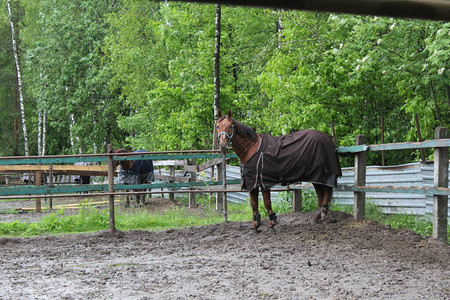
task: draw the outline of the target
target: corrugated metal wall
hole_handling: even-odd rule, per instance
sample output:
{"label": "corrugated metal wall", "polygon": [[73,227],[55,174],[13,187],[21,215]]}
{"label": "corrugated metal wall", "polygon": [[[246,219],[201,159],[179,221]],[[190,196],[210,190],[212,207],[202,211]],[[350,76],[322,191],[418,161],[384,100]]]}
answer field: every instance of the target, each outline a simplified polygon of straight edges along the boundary
{"label": "corrugated metal wall", "polygon": [[[385,167],[379,166],[373,166],[367,167],[366,180],[366,185],[383,186],[396,186],[409,187],[413,186],[420,187],[433,187],[433,162],[430,163],[414,163],[402,165]],[[424,215],[428,213],[432,214],[433,206],[433,196],[407,193],[367,193],[366,195],[366,200],[381,208],[385,213],[394,214],[409,214]],[[353,204],[353,192],[348,192],[336,191],[334,194],[334,202],[341,204]],[[338,184],[349,185],[353,185],[354,181],[354,173],[353,168],[343,168],[343,177],[338,180]]]}

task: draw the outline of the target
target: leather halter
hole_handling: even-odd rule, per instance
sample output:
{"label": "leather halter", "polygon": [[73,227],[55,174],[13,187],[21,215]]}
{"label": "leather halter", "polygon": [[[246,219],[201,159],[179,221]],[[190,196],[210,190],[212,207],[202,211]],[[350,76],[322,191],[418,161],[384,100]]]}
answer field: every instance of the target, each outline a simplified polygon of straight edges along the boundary
{"label": "leather halter", "polygon": [[220,140],[221,135],[225,135],[228,139],[228,145],[232,145],[232,140],[234,136],[235,132],[235,127],[233,123],[231,126],[232,128],[232,132],[230,136],[227,132],[224,131],[219,133],[218,134],[218,140]]}

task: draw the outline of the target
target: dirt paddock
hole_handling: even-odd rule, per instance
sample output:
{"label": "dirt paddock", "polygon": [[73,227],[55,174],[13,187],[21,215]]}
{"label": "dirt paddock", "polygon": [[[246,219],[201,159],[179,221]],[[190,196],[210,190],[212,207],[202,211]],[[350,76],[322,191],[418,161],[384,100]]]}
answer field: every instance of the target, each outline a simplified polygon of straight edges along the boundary
{"label": "dirt paddock", "polygon": [[258,234],[249,234],[250,222],[235,222],[175,230],[155,232],[139,231],[119,232],[113,236],[108,232],[59,236],[45,236],[33,238],[0,238],[0,299],[450,299],[450,246],[433,240],[421,237],[408,230],[395,230],[372,221],[354,221],[349,214],[332,211],[327,221],[316,225],[311,225],[312,213],[293,213],[280,215],[276,233],[263,231]]}

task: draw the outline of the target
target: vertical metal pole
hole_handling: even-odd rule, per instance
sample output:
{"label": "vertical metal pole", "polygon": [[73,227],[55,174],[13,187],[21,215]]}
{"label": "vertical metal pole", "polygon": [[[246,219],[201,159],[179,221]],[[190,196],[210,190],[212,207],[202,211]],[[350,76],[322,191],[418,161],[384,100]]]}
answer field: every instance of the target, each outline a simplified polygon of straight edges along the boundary
{"label": "vertical metal pole", "polygon": [[[108,170],[108,192],[113,194],[114,190],[114,167],[113,156],[108,156],[107,162]],[[115,225],[115,217],[114,212],[115,214],[114,208],[115,210],[114,203],[114,195],[110,193],[109,198],[109,211],[110,221],[109,219],[110,227],[110,231],[113,235],[114,234],[116,230]],[[109,154],[113,152],[112,145],[108,143],[107,148],[107,153]]]}
{"label": "vertical metal pole", "polygon": [[[217,211],[221,211],[222,210],[224,206],[223,201],[223,193],[219,192],[220,193],[216,193],[216,209]],[[223,179],[223,163],[221,163],[216,165],[217,171],[217,179],[218,181],[222,181]]]}
{"label": "vertical metal pole", "polygon": [[223,155],[222,170],[223,189],[223,206],[224,222],[228,222],[227,209],[227,196],[226,189],[227,191],[226,176],[226,154]]}
{"label": "vertical metal pole", "polygon": [[[366,152],[360,152],[355,154],[354,180],[354,186],[365,186],[366,180]],[[357,220],[363,220],[365,217],[365,192],[354,192],[354,218]],[[355,140],[357,145],[362,145],[366,144],[366,137],[362,135],[357,135]]]}
{"label": "vertical metal pole", "polygon": [[[159,175],[161,175],[161,168],[159,165],[158,170]],[[164,193],[161,193],[161,198],[164,198]],[[162,186],[161,188],[161,192],[163,192],[164,188]]]}
{"label": "vertical metal pole", "polygon": [[[195,208],[196,200],[196,193],[190,193],[189,198],[189,208]],[[190,180],[191,182],[195,182],[196,180],[196,172],[192,171],[194,172],[190,172]],[[193,166],[197,166],[197,161],[196,159],[192,159],[191,161],[191,165]],[[191,190],[193,189],[192,187]]]}
{"label": "vertical metal pole", "polygon": [[[443,242],[447,242],[448,210],[448,195],[433,195],[433,228],[432,237]],[[448,183],[449,153],[448,147],[444,147],[440,148],[434,148],[434,187],[439,187],[448,188]],[[449,137],[448,129],[444,127],[438,127],[435,131],[435,139],[441,139]]]}
{"label": "vertical metal pole", "polygon": [[[169,166],[169,172],[170,176],[175,176],[175,166]],[[172,203],[173,202],[175,201],[174,192],[169,192],[169,199]],[[174,188],[168,188],[169,191],[174,191]],[[169,180],[170,183],[174,182],[173,180]]]}

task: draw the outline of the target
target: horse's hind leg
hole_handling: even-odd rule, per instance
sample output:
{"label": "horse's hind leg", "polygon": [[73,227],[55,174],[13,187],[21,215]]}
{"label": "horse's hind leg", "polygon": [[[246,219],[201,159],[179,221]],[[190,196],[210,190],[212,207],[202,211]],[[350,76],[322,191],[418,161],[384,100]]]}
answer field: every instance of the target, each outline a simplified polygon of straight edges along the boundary
{"label": "horse's hind leg", "polygon": [[125,201],[125,206],[127,209],[130,205],[130,195],[125,195],[125,199],[126,203]]}
{"label": "horse's hind leg", "polygon": [[258,204],[259,188],[256,188],[250,191],[250,200],[253,213],[253,225],[252,229],[256,231],[261,225],[261,218],[258,209]]}
{"label": "horse's hind leg", "polygon": [[273,212],[271,204],[271,197],[270,190],[264,190],[263,192],[262,190],[264,203],[266,209],[269,216],[269,228],[274,228],[275,225],[277,225],[277,217],[275,213]]}
{"label": "horse's hind leg", "polygon": [[333,191],[332,187],[327,186],[320,184],[313,184],[314,187],[318,198],[318,206],[319,210],[314,219],[315,224],[316,223],[321,219],[325,218],[327,216],[329,208],[329,204],[331,203],[332,191]]}

